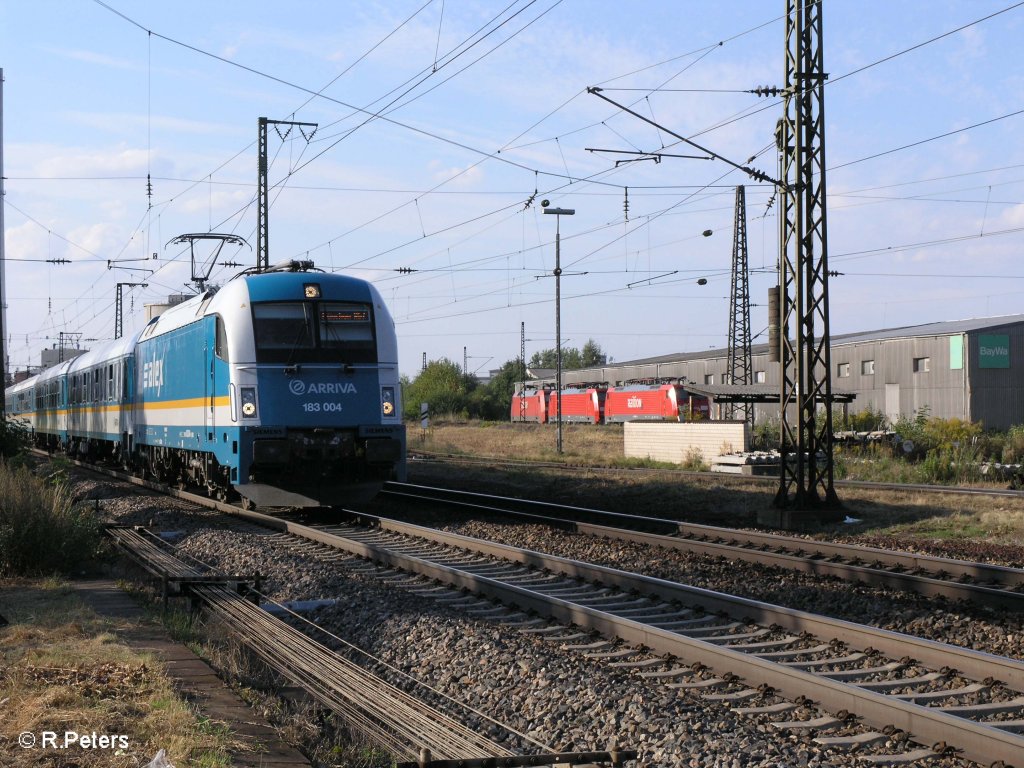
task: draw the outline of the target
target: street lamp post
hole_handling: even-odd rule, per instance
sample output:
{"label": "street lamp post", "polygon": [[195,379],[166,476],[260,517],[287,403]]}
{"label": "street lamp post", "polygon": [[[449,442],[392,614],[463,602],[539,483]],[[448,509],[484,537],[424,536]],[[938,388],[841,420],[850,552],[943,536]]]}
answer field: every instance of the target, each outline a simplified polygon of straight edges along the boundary
{"label": "street lamp post", "polygon": [[549,208],[549,200],[542,200],[543,213],[556,215],[555,266],[553,273],[555,277],[556,294],[555,299],[556,303],[555,312],[556,336],[556,450],[560,455],[563,451],[562,428],[562,356],[560,326],[560,219],[562,215],[575,215],[575,209],[557,208]]}

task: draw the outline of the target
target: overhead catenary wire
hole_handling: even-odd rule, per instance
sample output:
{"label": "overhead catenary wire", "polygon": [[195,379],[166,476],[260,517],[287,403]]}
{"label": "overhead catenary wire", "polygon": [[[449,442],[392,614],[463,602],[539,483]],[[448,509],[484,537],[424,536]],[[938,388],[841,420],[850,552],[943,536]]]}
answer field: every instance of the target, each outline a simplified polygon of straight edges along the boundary
{"label": "overhead catenary wire", "polygon": [[[304,249],[299,249],[299,253],[300,252]],[[580,192],[585,194],[586,192],[585,192],[582,191]],[[440,189],[439,191],[438,189],[438,193],[441,193]],[[635,189],[638,187],[634,186],[634,190]],[[330,248],[330,245],[329,246]]]}
{"label": "overhead catenary wire", "polygon": [[[169,38],[167,38],[144,27],[128,17],[124,14],[118,11],[100,0],[96,0],[97,4],[107,9],[139,28],[144,30],[146,32],[148,41],[151,41],[154,35],[158,37],[184,46],[193,50],[200,50],[186,44],[178,43],[178,41],[174,41]],[[247,208],[253,204],[254,200],[253,201],[249,201],[249,203],[241,209],[227,218],[225,221],[237,216],[240,216]],[[207,52],[203,51],[198,51],[207,55],[211,55],[215,58],[219,59],[223,61],[228,61],[220,57],[216,56],[212,54],[208,54]],[[295,171],[294,167],[291,172],[287,175],[284,181],[287,182],[287,180],[291,178],[291,176]],[[319,95],[323,95],[320,93],[313,93],[310,98],[314,98]],[[202,182],[202,180],[197,180],[190,189]],[[247,150],[242,150],[234,156],[232,160],[240,154]],[[171,263],[175,262],[177,259],[173,258],[167,261]],[[279,182],[278,184],[275,184],[275,188],[278,188],[283,183]],[[532,5],[536,0],[532,0],[528,5]],[[338,79],[336,78],[330,82],[334,83]],[[252,146],[254,144],[250,144],[246,149]],[[150,207],[147,207],[147,212],[149,211]],[[231,160],[225,162],[225,165],[227,162],[231,162]],[[161,270],[164,265],[161,265]],[[136,231],[139,230],[137,226]],[[378,46],[374,46],[375,49]],[[226,63],[232,63],[231,61]],[[281,193],[278,191],[278,195]],[[225,222],[221,222],[222,225]],[[134,232],[132,236],[134,238]],[[223,165],[219,167],[223,167],[224,163]],[[123,253],[124,248],[122,248]],[[323,90],[325,89],[321,89],[321,91]],[[308,103],[308,99],[307,101],[306,103]],[[234,229],[231,231],[235,231]],[[141,221],[140,224],[141,226]]]}

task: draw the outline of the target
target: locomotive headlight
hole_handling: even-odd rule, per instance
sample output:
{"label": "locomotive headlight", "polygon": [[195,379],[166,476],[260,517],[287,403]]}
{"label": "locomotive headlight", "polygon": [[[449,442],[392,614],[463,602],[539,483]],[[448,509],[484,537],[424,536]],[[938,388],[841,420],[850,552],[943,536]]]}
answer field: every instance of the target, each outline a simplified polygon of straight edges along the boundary
{"label": "locomotive headlight", "polygon": [[319,284],[312,283],[304,284],[304,296],[309,299],[320,298],[321,292]]}
{"label": "locomotive headlight", "polygon": [[396,408],[395,401],[395,388],[391,386],[386,386],[381,388],[382,400],[381,399],[382,410],[382,414],[386,417],[395,415]]}
{"label": "locomotive headlight", "polygon": [[250,418],[254,418],[257,416],[256,387],[240,387],[241,411],[243,417]]}

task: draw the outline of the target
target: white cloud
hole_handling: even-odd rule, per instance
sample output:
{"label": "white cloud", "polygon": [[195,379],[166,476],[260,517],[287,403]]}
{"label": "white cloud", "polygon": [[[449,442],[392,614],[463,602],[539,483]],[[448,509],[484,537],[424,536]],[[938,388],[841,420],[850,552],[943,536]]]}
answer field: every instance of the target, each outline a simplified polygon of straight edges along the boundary
{"label": "white cloud", "polygon": [[135,149],[122,146],[116,149],[104,150],[76,150],[66,147],[63,153],[47,157],[36,164],[36,173],[42,177],[83,176],[146,175],[148,152],[143,149]]}
{"label": "white cloud", "polygon": [[163,115],[148,115],[139,113],[90,112],[71,111],[63,113],[62,118],[71,123],[117,134],[136,134],[151,129],[157,133],[182,134],[205,136],[213,134],[220,135],[233,135],[238,133],[238,126],[214,122],[186,119]]}
{"label": "white cloud", "polygon": [[435,182],[449,181],[450,188],[463,188],[478,187],[485,180],[485,174],[482,166],[474,163],[464,167],[441,167],[440,161],[431,161],[428,166]]}
{"label": "white cloud", "polygon": [[51,54],[83,63],[92,64],[115,69],[135,71],[141,70],[142,66],[136,61],[114,57],[96,52],[82,49],[67,49],[45,48],[43,50]]}
{"label": "white cloud", "polygon": [[1008,208],[1001,213],[997,220],[1000,229],[1009,228],[1024,227],[1024,204],[1017,204]]}
{"label": "white cloud", "polygon": [[10,259],[30,259],[49,258],[47,251],[47,232],[36,223],[29,221],[12,227],[6,227],[6,256]]}
{"label": "white cloud", "polygon": [[[121,228],[105,221],[73,228],[68,235],[68,239],[90,252],[99,256],[112,255],[119,250],[124,238],[124,234]],[[78,255],[78,259],[88,256],[78,249],[73,249]]]}

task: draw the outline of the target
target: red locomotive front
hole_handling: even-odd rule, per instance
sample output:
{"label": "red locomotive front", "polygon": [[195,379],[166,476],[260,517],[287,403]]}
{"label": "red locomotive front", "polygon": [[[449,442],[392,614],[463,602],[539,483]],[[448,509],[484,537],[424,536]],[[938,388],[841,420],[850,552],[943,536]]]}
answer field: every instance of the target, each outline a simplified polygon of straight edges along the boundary
{"label": "red locomotive front", "polygon": [[610,423],[619,423],[628,421],[649,420],[687,421],[710,418],[710,407],[707,398],[692,395],[679,383],[644,381],[642,382],[628,382],[621,386],[612,387],[608,390],[605,402],[605,422]]}
{"label": "red locomotive front", "polygon": [[519,422],[548,423],[548,402],[552,394],[550,390],[544,389],[528,388],[523,391],[514,393],[511,404],[510,415],[512,422]]}
{"label": "red locomotive front", "polygon": [[[566,388],[562,390],[561,402],[562,422],[568,422],[595,424],[602,423],[606,393],[607,389],[603,386],[587,386],[583,386]],[[553,422],[557,421],[557,412],[556,393],[552,392],[549,397],[549,420]]]}

